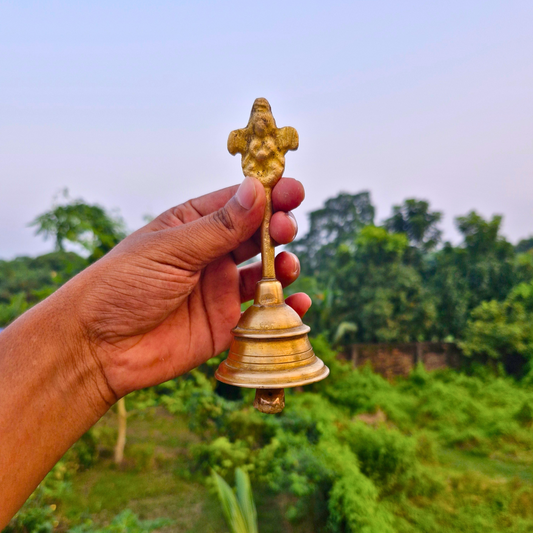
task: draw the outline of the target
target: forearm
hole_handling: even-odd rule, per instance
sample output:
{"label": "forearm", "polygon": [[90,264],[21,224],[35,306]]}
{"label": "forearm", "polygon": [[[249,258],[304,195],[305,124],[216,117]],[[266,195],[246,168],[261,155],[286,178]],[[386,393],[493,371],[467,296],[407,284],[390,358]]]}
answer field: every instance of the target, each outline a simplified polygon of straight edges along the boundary
{"label": "forearm", "polygon": [[72,444],[104,414],[113,400],[97,362],[91,355],[81,329],[76,322],[76,302],[71,299],[72,288],[67,285],[51,297],[26,313],[0,334],[0,531],[51,468]]}

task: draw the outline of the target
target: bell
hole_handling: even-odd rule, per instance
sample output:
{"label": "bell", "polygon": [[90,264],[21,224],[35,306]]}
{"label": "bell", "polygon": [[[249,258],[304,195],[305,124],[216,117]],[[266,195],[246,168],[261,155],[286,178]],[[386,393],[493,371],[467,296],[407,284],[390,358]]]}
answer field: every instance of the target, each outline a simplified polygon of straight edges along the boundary
{"label": "bell", "polygon": [[282,284],[275,278],[274,261],[274,244],[271,239],[269,229],[272,212],[271,190],[283,174],[285,152],[298,148],[298,135],[294,128],[277,128],[268,103],[264,98],[255,101],[247,128],[231,132],[228,142],[228,150],[233,154],[240,152],[242,156],[242,164],[245,175],[259,179],[265,188],[267,203],[261,230],[261,247],[263,278],[257,283],[254,303],[243,314],[237,326],[232,330],[233,338],[228,357],[219,367],[215,375],[219,381],[236,386],[257,389],[254,405],[259,411],[267,413],[280,413],[285,406],[284,389],[308,384],[326,378],[330,371],[314,353],[308,338],[309,327],[304,325],[298,314],[284,302]]}
{"label": "bell", "polygon": [[283,301],[282,285],[278,280],[262,280],[257,284],[254,304],[245,311],[236,327],[232,331],[234,338],[227,358],[219,367],[215,375],[218,380],[231,385],[258,389],[253,406],[263,412],[272,413],[280,412],[284,406],[284,388],[301,386],[321,380],[329,374],[329,370],[314,353],[308,338],[309,326],[304,325],[298,314]]}

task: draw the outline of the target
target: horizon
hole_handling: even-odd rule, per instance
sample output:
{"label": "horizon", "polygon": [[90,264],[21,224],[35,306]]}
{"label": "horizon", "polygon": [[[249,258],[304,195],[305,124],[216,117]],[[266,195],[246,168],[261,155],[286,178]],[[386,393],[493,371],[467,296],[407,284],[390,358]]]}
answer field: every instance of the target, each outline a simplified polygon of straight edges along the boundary
{"label": "horizon", "polygon": [[[42,236],[37,235],[35,229],[31,229],[35,238],[43,243],[47,244],[49,249],[33,254],[21,254],[11,257],[4,257],[0,256],[0,261],[8,261],[16,259],[18,257],[36,257],[57,251],[54,245],[53,238],[46,239]],[[310,212],[305,212],[305,224],[302,224],[302,213],[298,218],[299,230],[296,240],[303,237],[307,232],[309,228],[308,220]],[[83,257],[89,253],[80,246],[66,241],[64,244],[66,252],[74,252]],[[455,246],[459,246],[462,243],[457,230],[457,238],[453,240],[446,238],[443,230],[443,235],[436,248],[436,250],[440,249],[443,245],[449,242]],[[386,218],[392,215],[392,204],[388,215],[381,218],[375,217],[373,225],[380,226],[384,224]],[[533,237],[533,230],[529,235],[525,235],[514,241],[507,239],[515,247],[521,240]],[[122,217],[119,207],[109,209],[106,207],[107,212],[116,216]],[[446,218],[446,213],[442,213],[442,219],[436,226],[442,230],[444,221]],[[57,202],[60,204],[73,200],[84,200],[81,198],[74,198],[70,196],[62,202]],[[494,216],[500,215],[503,217],[502,226],[505,222],[505,217],[498,212],[484,219],[489,220]],[[356,192],[347,194],[356,194],[364,192],[368,192],[372,201],[372,191],[358,191]],[[466,215],[472,211],[479,212],[474,208],[456,216]],[[137,228],[131,228],[127,226],[126,229],[128,235]],[[395,202],[395,206],[410,198],[405,198],[400,202]],[[339,191],[339,195],[348,191]],[[418,200],[426,200],[422,198],[415,198]],[[282,245],[279,250],[285,249]],[[101,205],[97,200],[95,204]],[[34,218],[42,213],[37,213]],[[28,223],[27,227],[31,227]],[[430,209],[432,208],[430,203]]]}

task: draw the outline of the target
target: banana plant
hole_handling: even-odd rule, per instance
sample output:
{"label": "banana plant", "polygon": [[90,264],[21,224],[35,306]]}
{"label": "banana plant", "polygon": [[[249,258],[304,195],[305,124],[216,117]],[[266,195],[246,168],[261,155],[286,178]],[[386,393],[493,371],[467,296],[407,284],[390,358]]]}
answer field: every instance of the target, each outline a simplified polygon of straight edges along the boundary
{"label": "banana plant", "polygon": [[212,473],[225,518],[232,533],[258,533],[257,514],[250,482],[248,474],[244,472],[241,468],[236,468],[235,473],[235,477],[236,487],[235,492],[222,477],[214,471]]}

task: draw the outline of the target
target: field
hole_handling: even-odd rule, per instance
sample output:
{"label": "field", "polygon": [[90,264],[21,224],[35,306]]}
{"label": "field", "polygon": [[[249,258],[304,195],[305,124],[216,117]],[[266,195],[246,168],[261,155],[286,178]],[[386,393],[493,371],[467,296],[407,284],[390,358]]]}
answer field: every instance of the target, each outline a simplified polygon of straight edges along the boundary
{"label": "field", "polygon": [[[117,426],[116,413],[111,410],[84,439],[75,445],[61,463],[61,482],[55,487],[47,480],[49,491],[32,503],[53,507],[53,531],[122,532],[226,532],[227,528],[209,476],[212,467],[233,483],[234,468],[239,465],[251,474],[261,533],[285,531],[291,533],[335,532],[517,532],[533,532],[533,392],[507,377],[471,376],[449,370],[429,374],[419,367],[409,378],[390,383],[367,369],[355,370],[336,360],[323,341],[315,341],[315,349],[333,367],[333,380],[288,394],[286,411],[280,416],[259,415],[251,408],[248,396],[236,401],[224,399],[214,392],[209,367],[186,379],[128,397],[128,437],[123,465],[117,467],[112,458]],[[114,518],[129,509],[142,521],[166,518],[167,522],[141,528],[108,529]],[[6,531],[46,531],[50,530],[12,528]]]}

